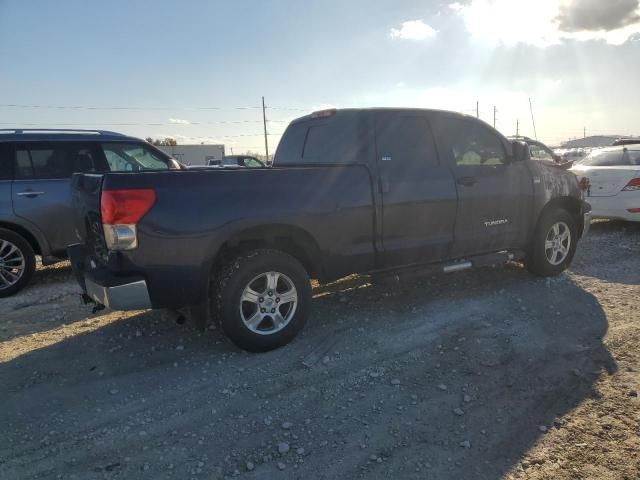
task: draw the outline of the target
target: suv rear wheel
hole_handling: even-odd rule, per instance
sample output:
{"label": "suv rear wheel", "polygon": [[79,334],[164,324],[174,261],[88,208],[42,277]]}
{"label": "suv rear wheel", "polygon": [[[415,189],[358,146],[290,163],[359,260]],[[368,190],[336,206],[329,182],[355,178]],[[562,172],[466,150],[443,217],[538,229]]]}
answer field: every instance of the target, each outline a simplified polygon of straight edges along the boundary
{"label": "suv rear wheel", "polygon": [[525,262],[528,270],[533,273],[540,276],[556,276],[568,268],[575,253],[578,239],[576,225],[573,217],[565,209],[557,208],[544,213],[540,219],[534,233],[529,254]]}
{"label": "suv rear wheel", "polygon": [[11,230],[0,228],[0,298],[9,296],[17,292],[25,286],[30,280],[35,270],[35,255],[33,249],[26,239]]}
{"label": "suv rear wheel", "polygon": [[309,315],[311,299],[311,290],[309,277],[303,266],[293,257],[277,250],[261,249],[248,252],[227,262],[219,271],[213,286],[213,315],[220,323],[224,332],[233,343],[243,349],[254,352],[271,350],[289,343],[302,329]]}

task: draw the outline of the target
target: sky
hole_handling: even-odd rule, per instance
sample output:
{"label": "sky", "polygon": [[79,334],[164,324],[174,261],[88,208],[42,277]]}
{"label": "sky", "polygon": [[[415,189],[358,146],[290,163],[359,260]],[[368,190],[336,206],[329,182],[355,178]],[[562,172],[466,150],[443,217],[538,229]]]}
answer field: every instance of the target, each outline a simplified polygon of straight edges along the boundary
{"label": "sky", "polygon": [[[111,0],[104,2],[85,0],[0,0],[0,127],[103,128],[141,137],[174,138],[180,143],[225,143],[227,150],[264,152],[261,99],[264,95],[271,153],[290,119],[322,108],[393,106],[449,109],[475,115],[477,104],[481,119],[494,124],[504,135],[525,134],[554,145],[566,139],[596,134],[640,135],[640,0],[347,0],[181,0]],[[529,98],[536,128],[534,133]]]}

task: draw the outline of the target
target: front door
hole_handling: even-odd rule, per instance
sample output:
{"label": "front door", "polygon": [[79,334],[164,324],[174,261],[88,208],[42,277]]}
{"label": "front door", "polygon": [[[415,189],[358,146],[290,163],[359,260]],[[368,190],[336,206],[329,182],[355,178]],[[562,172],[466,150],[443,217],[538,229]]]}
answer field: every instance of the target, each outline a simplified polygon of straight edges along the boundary
{"label": "front door", "polygon": [[12,193],[14,213],[35,225],[47,237],[53,255],[63,255],[68,245],[76,241],[71,201],[70,178],[73,172],[87,172],[104,170],[100,154],[93,145],[64,142],[16,142],[15,147],[15,161]]}
{"label": "front door", "polygon": [[456,190],[453,177],[447,165],[440,164],[428,119],[420,113],[386,111],[376,114],[376,151],[379,176],[378,187],[381,191],[383,207],[382,218],[383,267],[392,267],[439,260],[448,257],[453,240],[456,211]]}
{"label": "front door", "polygon": [[446,158],[455,178],[458,195],[458,211],[456,219],[453,255],[459,257],[520,247],[523,229],[527,220],[527,209],[532,193],[532,188],[525,162],[511,162],[511,156],[506,149],[511,146],[488,126],[478,120],[440,114],[435,121],[441,155]]}

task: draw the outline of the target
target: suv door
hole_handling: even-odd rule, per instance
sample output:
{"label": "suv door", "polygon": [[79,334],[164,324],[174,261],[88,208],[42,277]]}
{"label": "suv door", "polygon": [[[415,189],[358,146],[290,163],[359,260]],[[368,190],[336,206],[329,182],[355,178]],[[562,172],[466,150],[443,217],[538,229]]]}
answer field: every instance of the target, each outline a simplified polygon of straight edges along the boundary
{"label": "suv door", "polygon": [[474,119],[438,114],[435,120],[439,151],[449,164],[455,178],[458,195],[458,204],[453,251],[455,257],[521,247],[526,234],[525,228],[529,218],[527,214],[533,195],[533,188],[526,162],[511,163],[510,144],[493,129],[484,123]]}
{"label": "suv door", "polygon": [[453,237],[456,214],[456,190],[453,177],[447,165],[440,164],[429,122],[424,115],[418,113],[389,111],[377,113],[375,123],[379,187],[382,197],[382,222],[383,266],[389,267],[440,260],[449,257]]}
{"label": "suv door", "polygon": [[76,240],[74,227],[71,201],[70,178],[73,172],[93,172],[106,170],[104,160],[96,145],[88,143],[62,142],[16,142],[14,146],[15,150],[14,179],[12,187],[12,193],[14,213],[38,227],[46,237],[53,255],[64,255],[67,246]]}

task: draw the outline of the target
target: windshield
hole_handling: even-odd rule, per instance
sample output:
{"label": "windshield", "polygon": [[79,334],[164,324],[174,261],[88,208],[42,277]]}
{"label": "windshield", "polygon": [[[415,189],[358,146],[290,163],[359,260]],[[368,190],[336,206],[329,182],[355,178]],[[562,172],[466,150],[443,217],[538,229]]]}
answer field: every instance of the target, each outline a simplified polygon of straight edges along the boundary
{"label": "windshield", "polygon": [[640,165],[640,151],[635,150],[617,149],[615,150],[601,150],[593,152],[583,159],[575,163],[579,165],[590,166],[617,166]]}

